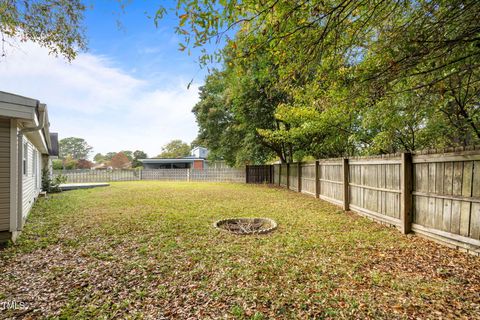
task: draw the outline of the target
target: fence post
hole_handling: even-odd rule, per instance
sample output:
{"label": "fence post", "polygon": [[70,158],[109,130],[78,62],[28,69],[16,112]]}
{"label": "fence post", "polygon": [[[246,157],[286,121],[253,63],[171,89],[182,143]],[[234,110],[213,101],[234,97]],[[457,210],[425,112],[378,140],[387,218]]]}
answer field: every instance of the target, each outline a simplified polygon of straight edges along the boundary
{"label": "fence post", "polygon": [[343,201],[343,208],[345,211],[349,211],[349,163],[348,158],[344,158],[343,161],[342,165],[343,169],[343,184],[344,188],[343,193],[344,200]]}
{"label": "fence post", "polygon": [[319,182],[320,176],[320,171],[319,162],[317,159],[315,162],[315,197],[318,198],[319,198],[320,194],[320,180]]}
{"label": "fence post", "polygon": [[301,179],[302,175],[301,169],[302,171],[301,162],[298,162],[297,167],[297,191],[300,192],[301,192],[302,188],[302,183]]}
{"label": "fence post", "polygon": [[411,153],[402,153],[401,160],[401,170],[400,174],[401,184],[401,223],[400,227],[403,234],[407,234],[411,232],[412,216],[412,196],[413,172],[412,157]]}
{"label": "fence post", "polygon": [[249,181],[249,165],[246,165],[246,170],[245,183],[247,183],[248,185]]}
{"label": "fence post", "polygon": [[290,185],[290,163],[287,163],[287,189],[289,189]]}
{"label": "fence post", "polygon": [[280,161],[279,167],[279,171],[278,169],[279,174],[277,175],[279,175],[278,180],[278,186],[281,186],[281,174],[282,168],[282,164]]}

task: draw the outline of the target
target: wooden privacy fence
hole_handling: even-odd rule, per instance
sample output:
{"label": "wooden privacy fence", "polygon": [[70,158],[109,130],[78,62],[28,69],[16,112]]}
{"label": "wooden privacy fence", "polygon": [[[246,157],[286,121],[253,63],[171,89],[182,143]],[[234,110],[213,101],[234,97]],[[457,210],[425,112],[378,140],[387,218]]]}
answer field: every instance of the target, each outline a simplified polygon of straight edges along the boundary
{"label": "wooden privacy fence", "polygon": [[261,183],[272,183],[273,170],[273,166],[267,165],[251,165],[247,167],[246,172],[246,182],[248,183],[252,183],[256,184]]}
{"label": "wooden privacy fence", "polygon": [[153,180],[174,181],[195,181],[218,182],[245,182],[245,169],[225,168],[208,168],[203,170],[187,169],[163,169],[123,170],[76,170],[54,171],[53,176],[55,177],[59,175],[66,177],[68,183],[108,182],[119,181]]}
{"label": "wooden privacy fence", "polygon": [[[271,169],[263,168],[264,172],[271,172],[270,183],[296,191],[317,197],[380,222],[395,226],[404,233],[414,232],[475,253],[480,253],[480,150],[463,150],[458,152],[436,153],[394,154],[375,157],[358,157],[346,159],[335,159],[319,160],[312,163],[296,163],[272,165]],[[247,182],[254,183],[255,179]]]}

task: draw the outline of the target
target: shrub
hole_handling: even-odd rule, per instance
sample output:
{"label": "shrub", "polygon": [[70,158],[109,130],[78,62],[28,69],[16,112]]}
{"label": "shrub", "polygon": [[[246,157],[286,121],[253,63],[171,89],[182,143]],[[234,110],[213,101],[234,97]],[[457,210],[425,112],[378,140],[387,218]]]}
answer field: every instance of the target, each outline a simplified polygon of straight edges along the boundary
{"label": "shrub", "polygon": [[66,176],[59,175],[52,179],[49,170],[45,169],[43,170],[42,171],[42,190],[48,193],[53,193],[60,192],[62,191],[60,187],[61,184],[66,182],[67,180]]}

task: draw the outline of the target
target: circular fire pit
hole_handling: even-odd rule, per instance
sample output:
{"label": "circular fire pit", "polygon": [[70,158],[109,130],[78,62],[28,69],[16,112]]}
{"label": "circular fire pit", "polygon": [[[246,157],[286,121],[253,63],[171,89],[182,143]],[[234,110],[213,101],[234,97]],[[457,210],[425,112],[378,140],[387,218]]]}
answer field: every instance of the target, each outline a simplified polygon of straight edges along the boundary
{"label": "circular fire pit", "polygon": [[217,228],[231,232],[231,233],[244,235],[251,234],[262,234],[270,232],[277,228],[277,224],[274,220],[267,218],[232,218],[220,220],[214,223],[214,226]]}

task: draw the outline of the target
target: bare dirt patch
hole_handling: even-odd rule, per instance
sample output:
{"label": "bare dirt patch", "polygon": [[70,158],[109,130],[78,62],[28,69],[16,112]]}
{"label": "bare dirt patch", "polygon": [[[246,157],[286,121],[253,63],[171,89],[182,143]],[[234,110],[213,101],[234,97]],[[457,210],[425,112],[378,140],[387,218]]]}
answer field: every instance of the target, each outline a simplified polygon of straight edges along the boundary
{"label": "bare dirt patch", "polygon": [[232,233],[241,235],[258,234],[263,234],[271,232],[277,228],[277,224],[274,220],[267,218],[232,218],[220,220],[214,223],[214,226],[217,228],[228,231]]}

